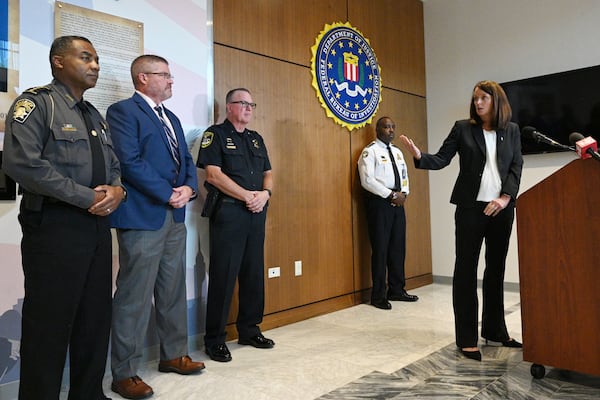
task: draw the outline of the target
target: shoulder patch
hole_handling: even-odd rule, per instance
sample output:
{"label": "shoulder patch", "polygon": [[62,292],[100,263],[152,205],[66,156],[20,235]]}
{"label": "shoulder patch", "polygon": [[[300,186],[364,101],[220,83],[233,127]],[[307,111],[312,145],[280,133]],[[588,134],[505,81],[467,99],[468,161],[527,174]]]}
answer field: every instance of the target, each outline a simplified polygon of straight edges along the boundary
{"label": "shoulder patch", "polygon": [[26,98],[18,99],[15,104],[13,112],[13,121],[19,122],[19,123],[23,124],[36,107],[36,104],[31,100]]}
{"label": "shoulder patch", "polygon": [[209,131],[206,131],[203,135],[201,143],[201,148],[206,148],[208,147],[212,144],[214,136],[214,133]]}
{"label": "shoulder patch", "polygon": [[364,152],[363,150],[362,156],[363,158],[367,158],[369,156],[369,152],[365,150]]}

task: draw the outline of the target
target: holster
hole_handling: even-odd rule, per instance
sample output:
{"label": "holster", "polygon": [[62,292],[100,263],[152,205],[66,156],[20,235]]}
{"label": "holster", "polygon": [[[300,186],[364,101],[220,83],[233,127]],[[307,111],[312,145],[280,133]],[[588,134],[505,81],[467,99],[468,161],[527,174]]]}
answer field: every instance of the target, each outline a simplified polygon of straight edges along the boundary
{"label": "holster", "polygon": [[207,194],[202,211],[201,216],[210,218],[216,210],[221,196],[221,192],[216,189],[210,189]]}

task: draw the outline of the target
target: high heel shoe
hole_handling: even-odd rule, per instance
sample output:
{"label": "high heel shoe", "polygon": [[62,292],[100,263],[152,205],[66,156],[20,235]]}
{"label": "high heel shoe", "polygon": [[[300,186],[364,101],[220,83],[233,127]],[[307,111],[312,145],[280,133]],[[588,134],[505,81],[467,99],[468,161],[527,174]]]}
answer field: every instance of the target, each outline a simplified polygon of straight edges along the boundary
{"label": "high heel shoe", "polygon": [[523,347],[522,343],[519,342],[512,338],[507,341],[503,341],[502,344],[504,347],[515,348],[521,348]]}
{"label": "high heel shoe", "polygon": [[465,357],[476,361],[480,361],[482,360],[482,356],[480,351],[479,350],[473,351],[469,351],[461,349],[459,349],[463,356],[465,356]]}
{"label": "high heel shoe", "polygon": [[[510,340],[498,342],[501,343],[503,347],[514,348],[521,348],[523,347],[522,343],[521,343],[516,340],[512,338],[508,339]],[[488,342],[489,341],[494,342],[496,341],[485,339],[485,343],[487,346]]]}

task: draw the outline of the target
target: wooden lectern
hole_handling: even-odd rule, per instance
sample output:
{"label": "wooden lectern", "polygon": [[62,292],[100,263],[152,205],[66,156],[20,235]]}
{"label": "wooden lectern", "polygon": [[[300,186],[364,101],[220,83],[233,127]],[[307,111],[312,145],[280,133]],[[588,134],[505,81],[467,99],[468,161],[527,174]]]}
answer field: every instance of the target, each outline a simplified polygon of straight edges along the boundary
{"label": "wooden lectern", "polygon": [[570,163],[519,196],[516,205],[523,341],[523,359],[532,363],[531,374],[537,378],[542,378],[545,373],[544,365],[600,376],[600,162],[593,159],[579,159]]}

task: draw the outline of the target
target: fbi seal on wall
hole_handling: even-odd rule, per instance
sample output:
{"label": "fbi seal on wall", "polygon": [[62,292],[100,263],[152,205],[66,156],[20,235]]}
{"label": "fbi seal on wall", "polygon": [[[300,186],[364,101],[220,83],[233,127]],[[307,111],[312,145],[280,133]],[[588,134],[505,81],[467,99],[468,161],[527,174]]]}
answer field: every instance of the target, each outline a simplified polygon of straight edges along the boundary
{"label": "fbi seal on wall", "polygon": [[326,24],[324,30],[320,32],[312,49],[311,71],[313,77],[312,84],[320,101],[328,116],[337,123],[345,127],[350,131],[364,126],[371,121],[378,108],[381,97],[381,71],[374,52],[368,40],[356,29],[348,22],[342,23]]}

